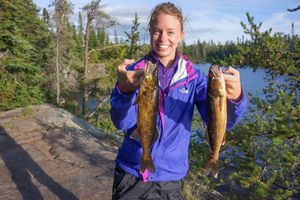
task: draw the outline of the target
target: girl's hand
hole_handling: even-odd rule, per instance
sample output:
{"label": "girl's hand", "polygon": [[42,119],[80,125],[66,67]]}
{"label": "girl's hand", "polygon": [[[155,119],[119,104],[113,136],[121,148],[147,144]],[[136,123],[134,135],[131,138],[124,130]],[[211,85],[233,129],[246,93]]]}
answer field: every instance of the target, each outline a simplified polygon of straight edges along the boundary
{"label": "girl's hand", "polygon": [[129,65],[135,62],[134,61],[133,59],[125,59],[122,64],[119,65],[117,71],[118,77],[117,84],[120,91],[124,93],[129,94],[135,91],[140,85],[141,84],[144,73],[144,71],[139,69],[140,70],[137,70],[129,71],[125,68]]}
{"label": "girl's hand", "polygon": [[237,100],[240,96],[242,91],[241,86],[240,79],[240,75],[239,71],[230,66],[231,67],[229,67],[223,71],[223,73],[225,81],[226,86],[227,98],[233,100]]}

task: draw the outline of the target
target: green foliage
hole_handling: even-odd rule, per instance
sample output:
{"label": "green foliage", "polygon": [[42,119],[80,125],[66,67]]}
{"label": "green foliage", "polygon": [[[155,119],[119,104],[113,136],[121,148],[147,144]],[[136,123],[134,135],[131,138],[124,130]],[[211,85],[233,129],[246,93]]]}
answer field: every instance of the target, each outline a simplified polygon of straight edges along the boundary
{"label": "green foliage", "polygon": [[0,95],[0,109],[5,110],[27,105],[40,103],[45,101],[44,94],[41,86],[43,78],[40,74],[44,63],[47,62],[47,50],[46,52],[48,33],[45,23],[37,17],[37,9],[31,0],[22,1],[18,0],[11,1],[1,1],[0,4],[1,9],[0,18],[1,21],[0,26],[0,87],[1,88]]}
{"label": "green foliage", "polygon": [[137,17],[137,13],[135,13],[135,17],[133,21],[132,20],[133,25],[132,26],[131,31],[130,33],[126,32],[124,33],[127,35],[128,39],[126,41],[129,45],[129,50],[127,52],[127,58],[132,58],[137,59],[138,55],[137,52],[139,47],[138,43],[139,39],[140,35],[139,37],[140,32],[138,30],[139,24],[140,26],[139,18]]}
{"label": "green foliage", "polygon": [[[210,180],[208,185],[213,184],[215,189],[220,190],[226,199],[242,199],[246,197],[249,199],[279,199],[300,198],[299,184],[300,176],[300,118],[299,93],[299,58],[300,56],[299,45],[300,40],[298,35],[290,36],[277,33],[271,35],[271,29],[264,32],[260,32],[261,22],[257,26],[254,22],[254,18],[247,13],[247,17],[249,24],[249,28],[246,24],[241,23],[245,33],[249,35],[251,40],[240,43],[236,45],[234,54],[227,54],[223,57],[214,57],[216,63],[221,63],[225,65],[233,63],[242,66],[250,66],[254,68],[263,67],[267,70],[268,76],[266,80],[269,84],[264,90],[265,98],[256,97],[249,94],[250,110],[250,114],[232,132],[228,134],[227,143],[221,151],[219,166],[220,171],[218,180]],[[194,175],[202,172],[201,164],[204,162],[203,156],[198,155],[204,153],[205,143],[196,143],[196,147],[192,141],[191,150],[191,166]],[[280,77],[282,81],[277,81]]]}
{"label": "green foliage", "polygon": [[258,98],[250,96],[250,101],[258,112],[245,120],[244,123],[236,127],[228,141],[231,141],[226,146],[234,146],[240,157],[230,157],[227,162],[229,164],[226,168],[232,170],[228,178],[224,177],[225,180],[230,182],[234,185],[249,189],[248,191],[250,196],[261,198],[269,198],[274,196],[281,199],[285,199],[298,193],[297,189],[299,182],[300,156],[300,138],[299,134],[300,128],[299,123],[300,109],[299,105],[294,107],[295,101],[295,95],[290,96],[279,90],[275,100],[265,101]]}
{"label": "green foliage", "polygon": [[93,117],[89,119],[89,123],[90,123],[101,129],[105,133],[109,135],[111,135],[117,131],[116,127],[114,125],[110,119],[110,113],[109,115],[110,106],[109,101],[104,101],[106,102],[102,102],[103,104],[97,111],[96,113],[95,111],[94,117]]}

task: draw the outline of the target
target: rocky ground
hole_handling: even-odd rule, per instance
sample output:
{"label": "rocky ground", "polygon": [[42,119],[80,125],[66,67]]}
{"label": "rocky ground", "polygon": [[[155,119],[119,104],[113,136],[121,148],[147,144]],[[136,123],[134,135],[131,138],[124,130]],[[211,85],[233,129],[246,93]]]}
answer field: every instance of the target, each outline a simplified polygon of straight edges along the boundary
{"label": "rocky ground", "polygon": [[39,105],[16,109],[8,112],[0,113],[0,200],[17,200],[21,199],[30,200],[40,199],[50,200],[54,199],[71,200],[102,200],[111,199],[111,191],[114,167],[114,160],[119,143],[117,138],[110,138],[81,119],[69,113],[63,109],[50,105]]}

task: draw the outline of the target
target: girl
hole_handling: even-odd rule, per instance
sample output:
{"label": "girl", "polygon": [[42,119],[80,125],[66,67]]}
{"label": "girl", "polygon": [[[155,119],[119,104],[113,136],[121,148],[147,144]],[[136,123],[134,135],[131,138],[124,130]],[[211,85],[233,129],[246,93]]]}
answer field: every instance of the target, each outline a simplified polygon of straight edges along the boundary
{"label": "girl", "polygon": [[[177,49],[184,36],[183,25],[183,16],[181,10],[173,4],[169,2],[157,5],[151,13],[149,23],[149,30],[151,38],[151,44],[152,52],[138,61],[125,59],[123,63],[118,66],[118,80],[111,96],[111,118],[117,128],[125,131],[125,136],[123,142],[118,151],[113,188],[113,199],[183,199],[181,192],[183,184],[183,179],[186,175],[188,170],[188,150],[193,112],[195,105],[205,123],[207,122],[206,109],[206,94],[207,82],[205,77],[197,70],[193,66],[187,57],[178,53]],[[159,137],[152,147],[151,152],[155,168],[155,172],[147,172],[143,174],[139,174],[142,147],[140,143],[130,138],[130,134],[135,130],[137,121],[137,105],[133,105],[142,78],[145,65],[149,59],[158,65],[159,89],[159,107],[157,123]],[[238,71],[230,67],[223,72],[225,77],[228,102],[228,115],[227,130],[231,129],[239,120],[246,108],[246,96],[242,90]]]}

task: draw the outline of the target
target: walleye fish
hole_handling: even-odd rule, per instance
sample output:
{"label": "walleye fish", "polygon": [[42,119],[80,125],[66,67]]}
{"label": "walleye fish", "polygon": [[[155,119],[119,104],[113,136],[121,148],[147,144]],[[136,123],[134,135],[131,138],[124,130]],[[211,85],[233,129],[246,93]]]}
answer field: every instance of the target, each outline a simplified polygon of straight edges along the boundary
{"label": "walleye fish", "polygon": [[225,144],[226,136],[227,112],[227,102],[225,81],[221,70],[218,65],[214,65],[209,68],[208,80],[207,99],[208,126],[207,126],[210,148],[210,157],[207,163],[206,168],[206,173],[207,175],[212,172],[213,176],[217,179],[218,171],[218,167],[219,153],[221,146]]}
{"label": "walleye fish", "polygon": [[151,147],[158,138],[158,133],[156,124],[158,107],[159,100],[158,87],[158,68],[156,64],[154,64],[149,60],[146,67],[144,71],[144,79],[140,87],[140,91],[134,104],[138,103],[137,128],[131,135],[131,138],[135,139],[141,142],[142,146],[142,156],[140,164],[140,171],[141,175],[147,168],[150,171],[154,172],[155,168],[153,162],[150,152]]}

